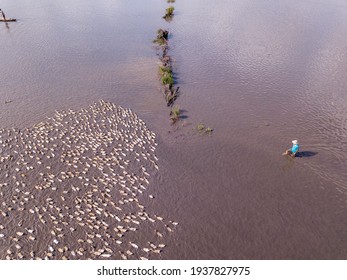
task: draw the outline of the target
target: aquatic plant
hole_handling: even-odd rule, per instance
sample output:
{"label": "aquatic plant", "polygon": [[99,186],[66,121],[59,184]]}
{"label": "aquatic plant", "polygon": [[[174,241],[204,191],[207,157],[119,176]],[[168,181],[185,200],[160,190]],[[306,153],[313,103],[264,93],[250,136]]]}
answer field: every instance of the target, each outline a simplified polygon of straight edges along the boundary
{"label": "aquatic plant", "polygon": [[203,124],[198,124],[197,127],[198,131],[200,131],[200,132],[204,130],[205,129],[205,125]]}
{"label": "aquatic plant", "polygon": [[[162,48],[162,55],[160,55],[160,59],[159,72],[161,81],[164,86],[164,95],[167,105],[168,106],[172,106],[176,98],[177,100],[179,87],[174,88],[174,78],[171,63],[171,57],[167,54],[169,49],[168,45],[169,33],[167,30],[161,29],[157,29],[157,38],[152,42],[159,44]],[[173,107],[170,113],[171,119],[175,122],[179,117],[180,112],[179,107]],[[171,6],[166,9],[166,13],[163,18],[169,20],[173,16],[174,8],[175,7]],[[168,0],[169,4],[175,2],[175,0]]]}
{"label": "aquatic plant", "polygon": [[162,29],[158,29],[157,33],[157,37],[154,41],[153,39],[153,43],[156,43],[160,45],[166,45],[167,43],[169,32],[166,30]]}
{"label": "aquatic plant", "polygon": [[168,67],[172,68],[171,67],[171,58],[168,54],[167,56],[167,48],[164,48],[163,51],[163,55],[160,59],[163,66]]}
{"label": "aquatic plant", "polygon": [[158,44],[159,45],[165,45],[167,43],[165,39],[161,38],[156,38],[158,39],[154,39],[153,42],[154,43]]}
{"label": "aquatic plant", "polygon": [[173,122],[174,123],[179,120],[181,112],[180,107],[177,105],[176,105],[172,107],[171,110],[170,114],[170,118]]}
{"label": "aquatic plant", "polygon": [[169,88],[166,88],[165,94],[166,102],[167,102],[167,106],[171,106],[177,98],[178,96],[179,91],[179,87],[176,88],[176,89],[173,87]]}
{"label": "aquatic plant", "polygon": [[167,0],[167,3],[175,3],[175,0]]}
{"label": "aquatic plant", "polygon": [[159,68],[159,72],[161,76],[164,76],[166,74],[171,74],[172,76],[172,72],[171,67],[162,65],[160,65]]}
{"label": "aquatic plant", "polygon": [[204,132],[208,134],[212,133],[213,131],[214,130],[210,127],[207,127],[203,124],[201,123],[197,125],[197,130],[200,132]]}
{"label": "aquatic plant", "polygon": [[173,87],[172,86],[174,83],[174,79],[172,73],[173,72],[165,72],[162,77],[161,80],[164,85],[168,85],[169,87]]}
{"label": "aquatic plant", "polygon": [[172,6],[171,6],[166,9],[166,13],[163,18],[169,18],[173,16],[173,13],[175,8]]}
{"label": "aquatic plant", "polygon": [[170,16],[172,16],[175,8],[172,6],[170,6],[170,7],[166,9],[166,14]]}
{"label": "aquatic plant", "polygon": [[166,41],[168,38],[169,33],[168,31],[163,29],[159,29],[157,32],[157,37],[160,38],[164,38]]}

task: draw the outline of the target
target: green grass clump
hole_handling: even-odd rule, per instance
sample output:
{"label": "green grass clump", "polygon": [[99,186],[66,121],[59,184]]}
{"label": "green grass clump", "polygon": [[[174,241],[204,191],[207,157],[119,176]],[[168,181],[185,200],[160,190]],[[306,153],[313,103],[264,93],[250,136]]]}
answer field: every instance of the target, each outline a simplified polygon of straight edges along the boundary
{"label": "green grass clump", "polygon": [[172,17],[173,15],[174,9],[176,9],[172,6],[170,6],[170,7],[166,9],[166,13],[164,17],[165,18]]}
{"label": "green grass clump", "polygon": [[170,113],[170,117],[173,122],[177,122],[175,121],[179,120],[181,112],[180,107],[178,105],[174,105],[176,106],[173,106]]}
{"label": "green grass clump", "polygon": [[167,0],[167,3],[175,3],[175,0]]}
{"label": "green grass clump", "polygon": [[212,133],[213,131],[213,129],[209,127],[207,127],[205,131],[207,133]]}
{"label": "green grass clump", "polygon": [[172,6],[170,6],[170,7],[166,9],[166,15],[171,16],[172,16],[175,8]]}
{"label": "green grass clump", "polygon": [[159,72],[161,76],[164,76],[166,74],[171,74],[172,76],[172,71],[170,67],[160,65],[159,68]]}
{"label": "green grass clump", "polygon": [[161,80],[164,85],[169,85],[171,87],[174,83],[174,79],[172,73],[173,72],[165,72],[162,76]]}

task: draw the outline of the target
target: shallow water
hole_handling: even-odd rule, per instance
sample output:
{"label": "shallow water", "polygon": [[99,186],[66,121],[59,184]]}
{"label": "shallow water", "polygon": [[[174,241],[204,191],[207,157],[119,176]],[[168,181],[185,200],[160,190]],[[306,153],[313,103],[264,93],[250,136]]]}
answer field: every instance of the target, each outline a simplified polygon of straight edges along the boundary
{"label": "shallow water", "polygon": [[[0,97],[1,127],[26,127],[41,121],[56,110],[84,108],[97,100],[104,99],[135,110],[157,136],[160,171],[151,183],[156,195],[150,207],[180,222],[180,226],[161,258],[171,259],[273,258],[320,259],[345,259],[347,255],[346,197],[347,185],[346,137],[347,103],[346,87],[347,5],[342,1],[223,1],[213,2],[205,0],[175,1],[176,15],[169,24],[160,18],[166,6],[165,1],[135,1],[102,1],[97,3],[37,1],[35,3],[3,1],[2,8],[9,17],[17,17],[20,22],[0,26]],[[157,55],[151,41],[159,27],[169,28],[172,34],[169,43],[178,85],[182,93],[177,102],[188,116],[176,126],[170,126],[157,75]],[[291,161],[281,155],[284,149],[288,148],[292,139],[299,139],[303,156]],[[215,129],[211,136],[199,134],[195,128],[200,122]]]}

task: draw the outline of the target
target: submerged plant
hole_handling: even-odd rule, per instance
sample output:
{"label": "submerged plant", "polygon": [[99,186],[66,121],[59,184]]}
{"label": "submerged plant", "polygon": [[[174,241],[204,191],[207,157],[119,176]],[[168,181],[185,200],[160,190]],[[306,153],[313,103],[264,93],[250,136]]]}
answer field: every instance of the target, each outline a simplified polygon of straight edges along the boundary
{"label": "submerged plant", "polygon": [[200,131],[200,132],[204,130],[205,129],[205,125],[203,124],[198,124],[197,127],[198,131]]}
{"label": "submerged plant", "polygon": [[174,123],[179,120],[181,112],[180,107],[177,105],[176,105],[171,108],[170,117],[171,119]]}
{"label": "submerged plant", "polygon": [[213,130],[211,127],[207,127],[203,124],[201,123],[197,125],[197,130],[202,133],[203,132],[208,133],[206,134],[210,134],[214,131]]}

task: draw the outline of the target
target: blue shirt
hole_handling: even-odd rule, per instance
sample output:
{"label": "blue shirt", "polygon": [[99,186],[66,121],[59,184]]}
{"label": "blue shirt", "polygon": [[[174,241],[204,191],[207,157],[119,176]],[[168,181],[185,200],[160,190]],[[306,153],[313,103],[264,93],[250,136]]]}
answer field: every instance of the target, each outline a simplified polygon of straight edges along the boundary
{"label": "blue shirt", "polygon": [[299,145],[297,144],[293,144],[292,149],[291,147],[291,152],[294,153],[298,152],[299,148]]}

